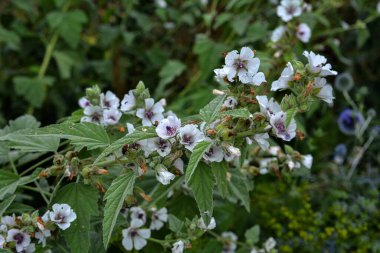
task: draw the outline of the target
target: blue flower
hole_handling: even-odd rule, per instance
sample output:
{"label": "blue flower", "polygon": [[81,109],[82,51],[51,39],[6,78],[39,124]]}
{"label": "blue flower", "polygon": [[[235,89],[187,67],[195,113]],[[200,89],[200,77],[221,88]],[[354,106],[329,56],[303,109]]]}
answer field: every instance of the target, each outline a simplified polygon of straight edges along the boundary
{"label": "blue flower", "polygon": [[357,129],[358,129],[362,126],[364,122],[364,118],[362,114],[360,112],[352,110],[353,109],[344,109],[339,116],[338,123],[340,130],[345,134],[350,135],[354,135],[356,130]]}

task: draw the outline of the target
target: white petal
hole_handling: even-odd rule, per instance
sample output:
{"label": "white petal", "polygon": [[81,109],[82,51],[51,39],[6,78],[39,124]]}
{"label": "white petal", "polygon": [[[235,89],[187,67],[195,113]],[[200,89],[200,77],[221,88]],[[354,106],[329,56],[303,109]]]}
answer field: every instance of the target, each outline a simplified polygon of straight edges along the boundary
{"label": "white petal", "polygon": [[240,59],[243,60],[247,61],[252,59],[254,56],[254,52],[248,47],[243,47],[240,52]]}
{"label": "white petal", "polygon": [[143,238],[139,236],[135,236],[133,239],[134,244],[134,248],[137,250],[139,250],[143,248],[147,243],[147,241]]}
{"label": "white petal", "polygon": [[132,238],[128,236],[126,237],[124,237],[122,241],[122,244],[126,250],[131,250],[133,249]]}
{"label": "white petal", "polygon": [[238,51],[236,50],[234,50],[230,52],[226,55],[225,60],[225,64],[228,66],[232,66],[234,63],[239,57]]}
{"label": "white petal", "polygon": [[258,86],[264,82],[266,82],[264,73],[262,72],[258,72],[260,73],[255,74],[252,79],[251,82],[254,85]]}

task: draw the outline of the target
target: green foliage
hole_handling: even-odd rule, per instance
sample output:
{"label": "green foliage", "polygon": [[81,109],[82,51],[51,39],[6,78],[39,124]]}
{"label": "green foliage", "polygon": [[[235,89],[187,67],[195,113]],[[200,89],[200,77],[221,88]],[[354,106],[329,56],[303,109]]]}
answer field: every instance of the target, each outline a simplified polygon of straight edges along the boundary
{"label": "green foliage", "polygon": [[0,204],[0,216],[2,216],[7,209],[12,203],[16,197],[16,195],[12,195],[2,201]]}
{"label": "green foliage", "polygon": [[228,166],[226,162],[224,161],[220,163],[213,162],[211,165],[212,172],[215,178],[217,187],[219,192],[224,199],[228,194],[229,192],[229,183],[230,183],[228,179]]}
{"label": "green foliage", "polygon": [[189,183],[198,167],[198,165],[205,152],[210,148],[212,144],[211,142],[203,141],[201,142],[199,142],[195,147],[191,155],[188,166],[186,170],[185,178],[187,183]]}
{"label": "green foliage", "polygon": [[206,122],[206,126],[207,126],[211,123],[216,120],[219,115],[220,117],[220,109],[226,97],[226,95],[219,95],[221,96],[216,96],[211,102],[202,109],[201,109],[199,113],[202,120]]}
{"label": "green foliage", "polygon": [[136,176],[133,171],[130,170],[125,173],[121,175],[114,180],[104,196],[106,203],[104,211],[103,228],[103,239],[104,247],[107,248],[109,242],[118,216],[121,208],[127,196],[128,195],[132,194]]}

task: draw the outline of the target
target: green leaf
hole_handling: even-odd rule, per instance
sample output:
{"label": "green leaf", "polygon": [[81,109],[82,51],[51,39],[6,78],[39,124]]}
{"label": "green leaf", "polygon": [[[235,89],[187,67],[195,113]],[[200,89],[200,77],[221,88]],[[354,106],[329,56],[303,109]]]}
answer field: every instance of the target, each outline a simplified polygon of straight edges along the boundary
{"label": "green leaf", "polygon": [[104,196],[104,200],[106,201],[104,212],[103,229],[103,242],[106,249],[110,239],[118,216],[121,208],[127,196],[133,193],[133,189],[136,177],[136,176],[132,170],[130,170],[125,173],[119,176],[114,180]]}
{"label": "green leaf", "polygon": [[186,65],[181,62],[182,61],[174,60],[169,60],[161,69],[159,73],[160,81],[157,88],[156,87],[155,95],[158,97],[162,96],[165,89],[166,85],[173,81],[177,76],[181,75],[184,70],[186,69]]}
{"label": "green leaf", "polygon": [[62,232],[65,239],[68,245],[73,253],[85,253],[89,251],[91,241],[90,240],[90,222],[91,216],[99,215],[98,208],[98,201],[99,197],[97,189],[89,185],[85,185],[81,183],[70,183],[59,190],[55,198],[54,199],[54,203],[65,203],[71,206],[77,216],[77,218],[71,225],[68,229]]}
{"label": "green leaf", "polygon": [[0,25],[0,42],[5,42],[9,48],[13,49],[14,50],[19,50],[20,46],[20,42],[21,40],[18,34],[10,30],[5,29],[4,27]]}
{"label": "green leaf", "polygon": [[10,142],[9,145],[10,148],[17,149],[26,152],[54,152],[58,150],[60,140],[58,137],[52,136],[40,136],[24,135],[21,133],[16,133],[18,132],[7,135],[3,138],[2,139],[2,140],[6,140]]}
{"label": "green leaf", "polygon": [[8,171],[3,170],[1,171],[0,172],[0,200],[2,200],[8,195],[13,194],[16,190],[19,183],[19,176],[18,176],[13,173]]}
{"label": "green leaf", "polygon": [[201,118],[206,122],[206,125],[208,125],[217,119],[220,114],[220,109],[226,97],[226,95],[222,95],[215,97],[212,101],[203,108],[201,109],[199,115],[200,113]]}
{"label": "green leaf", "polygon": [[231,175],[231,180],[228,186],[229,186],[229,190],[236,198],[241,200],[244,206],[249,213],[250,210],[250,199],[249,192],[251,189],[250,184],[248,181],[247,177],[243,174],[241,173],[239,169],[234,169],[230,171]]}
{"label": "green leaf", "polygon": [[19,181],[19,185],[25,185],[35,181],[39,179],[39,175],[40,173],[44,168],[40,167],[36,169],[35,169],[32,174],[31,174],[27,176],[21,177]]}
{"label": "green leaf", "polygon": [[297,108],[293,108],[286,111],[286,127],[288,127],[291,121],[295,116],[297,112]]}
{"label": "green leaf", "polygon": [[63,79],[67,79],[71,77],[71,70],[75,63],[75,59],[67,52],[59,51],[55,51],[53,55],[57,63],[61,78]]}
{"label": "green leaf", "polygon": [[33,77],[17,76],[13,78],[13,82],[15,86],[15,90],[17,94],[22,96],[32,105],[38,108],[42,106],[47,94],[47,87],[53,84],[55,78],[49,77],[42,77],[44,78]]}
{"label": "green leaf", "polygon": [[245,235],[246,241],[248,244],[253,245],[259,242],[260,230],[260,228],[257,224],[246,231],[244,235]]}
{"label": "green leaf", "polygon": [[54,136],[70,140],[72,144],[78,146],[79,149],[86,147],[89,150],[100,148],[104,148],[110,145],[110,140],[108,135],[104,127],[93,123],[85,122],[83,123],[67,123],[52,125],[45,128],[39,129],[37,133],[40,135]]}
{"label": "green leaf", "polygon": [[194,194],[195,199],[197,203],[200,213],[206,226],[210,223],[213,211],[213,195],[214,179],[213,175],[209,166],[202,162],[198,164],[198,168],[194,172],[192,177],[188,184]]}
{"label": "green leaf", "polygon": [[47,18],[49,25],[52,29],[56,29],[58,33],[65,41],[70,47],[75,48],[78,46],[82,29],[83,24],[87,22],[87,18],[84,12],[80,10],[72,10],[74,11],[64,12],[55,11],[48,14]]}
{"label": "green leaf", "polygon": [[240,36],[244,34],[252,17],[252,15],[247,13],[244,13],[237,16],[232,20],[231,24],[232,28],[236,34]]}
{"label": "green leaf", "polygon": [[197,168],[198,164],[202,158],[203,154],[210,148],[212,144],[211,142],[203,141],[196,145],[190,157],[189,163],[187,168],[186,171],[185,177],[186,181],[186,183],[189,183],[191,179]]}
{"label": "green leaf", "polygon": [[16,196],[17,195],[13,195],[11,196],[10,196],[1,202],[0,203],[0,217],[2,216],[7,209],[12,203],[14,200]]}
{"label": "green leaf", "polygon": [[169,214],[168,217],[169,229],[174,232],[177,233],[179,233],[182,229],[184,225],[184,222],[179,219],[175,216],[171,214]]}
{"label": "green leaf", "polygon": [[227,172],[228,174],[228,167],[226,162],[224,160],[223,162],[217,163],[215,162],[211,163],[211,168],[216,181],[217,186],[220,193],[223,198],[224,198],[229,194],[229,190],[228,186],[229,184],[228,180],[227,176],[228,178]]}
{"label": "green leaf", "polygon": [[248,119],[250,117],[250,113],[248,109],[244,108],[240,108],[238,109],[234,109],[222,112],[221,115],[222,117],[227,116],[232,116],[234,118],[239,118]]}
{"label": "green leaf", "polygon": [[157,135],[154,127],[142,127],[141,129],[137,129],[132,133],[130,133],[111,144],[107,146],[94,162],[95,163],[99,162],[102,159],[114,151],[121,148],[122,147],[127,144],[131,144],[141,140],[157,137]]}

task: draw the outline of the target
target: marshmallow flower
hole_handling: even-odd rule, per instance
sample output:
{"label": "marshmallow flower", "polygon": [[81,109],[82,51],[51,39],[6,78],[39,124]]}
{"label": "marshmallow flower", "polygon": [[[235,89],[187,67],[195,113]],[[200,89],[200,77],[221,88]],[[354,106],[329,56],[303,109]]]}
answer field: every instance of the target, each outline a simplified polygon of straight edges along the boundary
{"label": "marshmallow flower", "polygon": [[238,102],[237,101],[234,97],[228,96],[230,97],[227,97],[223,104],[226,107],[230,109],[236,108],[234,107],[236,106]]}
{"label": "marshmallow flower", "polygon": [[233,82],[237,75],[240,82],[247,84],[251,84],[259,86],[263,82],[265,82],[265,77],[263,73],[258,71],[260,64],[260,60],[254,57],[254,53],[251,49],[247,47],[243,47],[239,54],[237,50],[234,50],[228,53],[225,58],[225,62],[224,71],[226,71],[228,81]]}
{"label": "marshmallow flower", "polygon": [[125,249],[129,251],[133,249],[139,250],[146,246],[147,242],[146,239],[150,238],[152,232],[148,229],[140,229],[139,226],[134,226],[136,225],[132,223],[130,227],[127,229],[122,230],[122,235],[123,237],[122,244]]}
{"label": "marshmallow flower", "polygon": [[286,26],[280,26],[276,28],[275,29],[272,33],[271,36],[271,41],[273,42],[277,42],[282,38],[285,33],[287,29]]}
{"label": "marshmallow flower", "polygon": [[232,146],[228,146],[225,153],[224,154],[224,159],[227,161],[231,161],[235,159],[236,158],[241,156],[241,152],[240,149],[237,148]]}
{"label": "marshmallow flower", "polygon": [[86,107],[85,107],[83,112],[85,116],[84,115],[81,119],[81,122],[91,122],[97,124],[103,124],[103,112],[101,107],[97,106],[88,106]]}
{"label": "marshmallow flower", "polygon": [[105,109],[103,112],[103,121],[104,125],[114,125],[118,123],[122,115],[122,113],[117,109],[112,108],[108,109]]}
{"label": "marshmallow flower", "polygon": [[9,242],[15,242],[16,251],[19,252],[21,252],[27,249],[31,242],[31,240],[30,235],[27,234],[18,229],[10,229],[7,234],[6,241]]}
{"label": "marshmallow flower", "polygon": [[121,102],[120,110],[124,112],[127,112],[133,109],[136,105],[136,99],[134,95],[132,90],[130,90],[128,94],[125,94],[123,100]]}
{"label": "marshmallow flower", "polygon": [[291,82],[294,74],[294,70],[290,62],[288,62],[286,67],[282,72],[280,78],[272,83],[271,90],[274,91],[281,90],[289,88],[289,86],[288,84],[290,80]]}
{"label": "marshmallow flower", "polygon": [[234,253],[237,247],[236,240],[237,242],[237,235],[232,232],[223,232],[221,235],[221,236],[223,240],[223,248],[222,253]]}
{"label": "marshmallow flower", "polygon": [[54,204],[52,207],[53,211],[50,211],[49,216],[51,221],[55,223],[60,229],[65,230],[70,227],[71,224],[77,217],[76,213],[72,210],[70,206],[66,204]]}
{"label": "marshmallow flower", "polygon": [[181,240],[178,241],[173,244],[172,251],[172,253],[183,253],[184,247],[184,242]]}
{"label": "marshmallow flower", "polygon": [[204,153],[203,158],[208,161],[213,162],[221,162],[223,160],[224,156],[223,149],[215,145],[212,145],[207,152]]}
{"label": "marshmallow flower", "polygon": [[0,249],[3,249],[5,243],[5,239],[1,234],[0,236]]}
{"label": "marshmallow flower", "polygon": [[170,180],[171,182],[175,177],[175,175],[167,170],[167,169],[162,166],[159,166],[156,170],[156,177],[159,182],[164,185],[166,185],[170,184]]}
{"label": "marshmallow flower", "polygon": [[327,82],[325,78],[321,78],[317,77],[314,80],[314,88],[318,90],[319,90],[316,96],[321,99],[325,102],[329,104],[332,104],[335,97],[333,95],[333,89],[331,85],[329,84],[327,84]]}
{"label": "marshmallow flower", "polygon": [[106,94],[102,93],[100,95],[100,104],[103,109],[107,109],[111,108],[116,109],[119,107],[119,103],[120,101],[118,97],[112,92],[111,91],[107,91]]}
{"label": "marshmallow flower", "polygon": [[264,249],[265,247],[266,252],[270,252],[271,250],[275,248],[276,245],[276,241],[271,237],[267,239],[264,244]]}
{"label": "marshmallow flower", "polygon": [[[256,134],[253,136],[253,140],[257,143],[262,150],[268,150],[270,145],[267,139],[269,139],[269,137],[268,133],[264,133],[260,134]],[[253,142],[249,143],[249,140],[248,143],[249,144],[250,144]]]}
{"label": "marshmallow flower", "polygon": [[259,104],[260,108],[260,112],[265,115],[268,119],[273,115],[276,113],[281,111],[281,108],[279,104],[272,98],[268,101],[268,100],[267,96],[256,96],[256,98]]}
{"label": "marshmallow flower", "polygon": [[181,126],[181,121],[175,116],[169,116],[165,119],[161,120],[161,121],[157,127],[156,130],[157,135],[161,138],[166,140],[167,139],[174,137],[177,133]]}
{"label": "marshmallow flower", "polygon": [[84,109],[85,108],[89,106],[91,106],[91,104],[89,100],[85,97],[83,97],[79,99],[79,103],[78,101],[80,107]]}
{"label": "marshmallow flower", "polygon": [[153,230],[160,230],[163,226],[166,221],[167,223],[168,217],[167,208],[164,207],[159,210],[158,211],[154,209],[152,212],[150,229]]}
{"label": "marshmallow flower", "polygon": [[139,227],[143,226],[146,222],[146,214],[144,210],[142,208],[138,207],[133,207],[130,209],[131,215],[131,226],[138,227]]}
{"label": "marshmallow flower", "polygon": [[289,141],[293,139],[295,137],[296,133],[296,127],[297,129],[296,123],[294,119],[291,119],[290,123],[288,127],[286,127],[286,113],[282,111],[279,111],[270,117],[270,123],[272,127],[274,133],[277,137],[282,139],[285,141]]}
{"label": "marshmallow flower", "polygon": [[327,63],[327,59],[323,56],[315,53],[311,51],[310,52],[304,51],[303,54],[307,59],[309,64],[309,70],[313,73],[319,73],[320,76],[323,77],[331,75],[337,75],[337,72],[332,70],[331,68],[332,68],[331,64]]}
{"label": "marshmallow flower", "polygon": [[160,138],[153,138],[148,140],[149,143],[148,144],[150,147],[145,150],[147,151],[145,152],[150,153],[154,151],[157,151],[160,156],[163,157],[164,157],[170,154],[171,150],[171,143],[167,140]]}
{"label": "marshmallow flower", "polygon": [[193,124],[189,124],[182,127],[179,130],[179,135],[180,143],[184,145],[187,150],[193,151],[193,150],[197,143],[198,143],[204,140],[204,136],[202,132],[199,130],[197,125]]}
{"label": "marshmallow flower", "polygon": [[216,222],[214,217],[212,217],[208,226],[206,228],[205,222],[204,224],[203,218],[200,218],[197,223],[197,225],[200,229],[205,230],[211,230],[215,228],[216,226]]}
{"label": "marshmallow flower", "polygon": [[225,67],[224,67],[220,69],[216,69],[214,70],[215,76],[215,80],[219,83],[223,85],[229,84],[226,81],[227,76],[228,72],[228,69]]}
{"label": "marshmallow flower", "polygon": [[310,39],[311,35],[311,31],[310,27],[306,24],[305,23],[301,23],[297,28],[296,37],[304,43],[308,43]]}
{"label": "marshmallow flower", "polygon": [[154,103],[154,99],[150,98],[146,98],[148,99],[145,99],[145,108],[141,108],[136,110],[136,116],[141,119],[142,119],[142,122],[143,126],[152,126],[157,120],[158,122],[163,119],[163,115],[162,114],[164,111],[164,109],[161,102]]}
{"label": "marshmallow flower", "polygon": [[282,0],[280,4],[277,8],[277,15],[285,22],[286,22],[290,21],[293,17],[297,17],[301,15],[302,14],[302,10],[301,1],[299,0]]}

